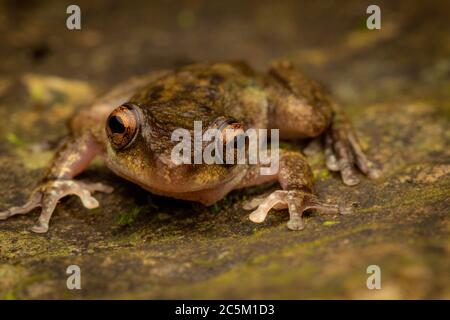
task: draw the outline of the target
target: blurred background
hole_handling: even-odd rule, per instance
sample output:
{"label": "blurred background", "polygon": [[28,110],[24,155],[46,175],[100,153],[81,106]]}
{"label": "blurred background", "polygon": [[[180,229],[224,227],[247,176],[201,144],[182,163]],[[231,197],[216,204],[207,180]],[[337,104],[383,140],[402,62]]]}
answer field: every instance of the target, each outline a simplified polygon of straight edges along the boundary
{"label": "blurred background", "polygon": [[1,1],[0,25],[2,37],[1,55],[4,59],[0,65],[2,74],[16,75],[21,72],[40,72],[108,84],[115,83],[129,76],[144,73],[154,69],[171,67],[197,61],[232,59],[246,60],[259,68],[264,68],[272,58],[289,57],[326,83],[337,82],[336,90],[346,98],[350,96],[349,87],[353,87],[357,93],[360,88],[372,87],[384,92],[383,98],[392,93],[415,94],[405,81],[419,88],[429,83],[430,73],[448,71],[448,30],[449,10],[447,1],[378,1],[382,14],[382,30],[370,30],[366,29],[366,10],[372,1],[349,1],[341,2],[330,0],[310,1],[211,1],[76,1],[81,9],[82,31],[72,31],[65,28],[66,10],[71,1]]}
{"label": "blurred background", "polygon": [[[360,186],[349,188],[342,185],[336,175],[327,173],[321,151],[307,156],[313,168],[319,197],[332,201],[356,201],[359,205],[358,213],[349,217],[329,217],[313,213],[303,232],[288,232],[285,227],[286,213],[273,214],[265,225],[252,225],[240,205],[246,198],[270,190],[273,186],[234,192],[218,204],[209,208],[153,196],[111,174],[97,161],[80,179],[101,180],[114,186],[117,191],[112,195],[98,195],[102,207],[89,211],[83,209],[77,199],[67,198],[57,209],[48,235],[35,235],[27,231],[37,217],[36,213],[0,223],[0,298],[301,298],[450,298],[450,222],[449,218],[450,62],[450,1],[444,1],[241,1],[2,1],[0,5],[0,116],[4,122],[0,129],[0,209],[21,203],[36,185],[61,138],[67,133],[66,122],[77,109],[89,103],[96,95],[128,77],[163,68],[171,68],[198,61],[244,60],[263,71],[272,59],[283,57],[291,60],[328,87],[351,117],[369,155],[383,167],[383,178],[373,182],[365,180]],[[80,264],[83,276],[83,290],[70,292],[65,286],[65,268],[71,264]],[[380,265],[382,272],[382,290],[368,290],[366,286],[366,267],[373,264]],[[66,7],[76,3],[81,9],[81,30],[67,30]],[[371,3],[381,7],[381,30],[368,30],[366,9]]]}

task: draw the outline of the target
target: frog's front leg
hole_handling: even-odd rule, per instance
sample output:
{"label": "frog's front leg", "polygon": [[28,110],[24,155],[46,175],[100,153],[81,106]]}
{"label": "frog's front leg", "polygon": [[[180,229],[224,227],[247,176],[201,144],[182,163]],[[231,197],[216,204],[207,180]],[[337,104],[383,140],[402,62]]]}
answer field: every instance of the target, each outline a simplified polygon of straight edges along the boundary
{"label": "frog's front leg", "polygon": [[[250,220],[256,223],[262,223],[271,209],[279,210],[288,209],[290,217],[287,227],[292,230],[300,230],[304,228],[302,216],[306,210],[313,209],[322,213],[341,214],[346,214],[351,212],[351,207],[347,207],[334,204],[328,204],[318,199],[313,193],[313,178],[311,170],[303,155],[297,152],[280,150],[279,165],[278,173],[273,176],[277,178],[283,190],[276,190],[266,197],[253,199],[244,205],[244,209],[248,210],[252,210],[256,208],[249,216]],[[265,180],[270,180],[270,177],[259,175],[260,166],[255,166],[250,169],[247,179],[244,179],[246,186],[257,184]]]}
{"label": "frog's front leg", "polygon": [[40,186],[34,190],[28,201],[23,206],[13,207],[0,213],[0,221],[15,215],[27,213],[37,207],[41,207],[42,211],[37,223],[31,230],[38,233],[43,233],[48,232],[49,222],[53,212],[59,200],[64,197],[72,194],[78,196],[86,208],[94,208],[99,205],[97,200],[91,196],[92,192],[99,191],[108,193],[112,192],[112,188],[100,183],[85,183],[71,179],[86,168],[94,157],[101,152],[101,148],[89,132],[77,137],[71,137],[66,142],[59,150],[55,156],[53,163]]}

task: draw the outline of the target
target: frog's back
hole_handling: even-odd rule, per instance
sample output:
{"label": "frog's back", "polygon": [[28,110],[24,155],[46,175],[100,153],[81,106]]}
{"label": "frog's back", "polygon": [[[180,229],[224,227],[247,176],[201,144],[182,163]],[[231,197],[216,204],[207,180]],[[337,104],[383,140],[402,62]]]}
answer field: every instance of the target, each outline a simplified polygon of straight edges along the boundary
{"label": "frog's back", "polygon": [[263,128],[267,126],[267,99],[263,84],[263,76],[255,71],[244,62],[236,61],[232,62],[203,63],[187,65],[171,71],[165,70],[152,72],[146,75],[128,80],[118,85],[88,108],[81,109],[71,122],[72,130],[76,132],[85,128],[93,128],[101,134],[107,117],[115,108],[126,102],[132,102],[137,104],[148,113],[154,121],[166,130],[170,131],[180,127],[192,129],[194,121],[203,121],[207,123],[220,116],[231,117],[245,123],[250,127],[259,127]]}
{"label": "frog's back", "polygon": [[131,100],[147,109],[155,121],[164,123],[166,130],[168,125],[172,124],[173,130],[177,127],[189,127],[193,125],[193,120],[200,120],[211,121],[214,117],[223,116],[233,117],[237,120],[245,122],[249,126],[265,127],[267,116],[267,97],[263,86],[262,75],[255,71],[243,62],[222,62],[220,63],[205,63],[188,65],[172,71],[150,83],[137,93]]}

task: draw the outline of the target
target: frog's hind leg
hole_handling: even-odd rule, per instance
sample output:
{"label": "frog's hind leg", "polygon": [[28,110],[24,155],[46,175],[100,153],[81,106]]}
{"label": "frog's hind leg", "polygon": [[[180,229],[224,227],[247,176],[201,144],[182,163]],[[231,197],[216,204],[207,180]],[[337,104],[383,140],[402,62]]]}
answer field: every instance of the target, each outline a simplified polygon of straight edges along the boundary
{"label": "frog's hind leg", "polygon": [[285,60],[273,62],[269,71],[267,80],[269,96],[270,108],[269,112],[270,116],[269,123],[270,128],[275,128],[280,130],[280,138],[285,139],[293,139],[312,138],[317,137],[323,133],[330,124],[332,117],[332,110],[328,96],[318,83],[313,80],[306,77],[302,72],[297,69],[289,62]]}
{"label": "frog's hind leg", "polygon": [[334,106],[335,113],[331,124],[324,136],[324,144],[325,148],[326,164],[329,170],[334,171],[339,171],[343,181],[346,185],[355,185],[359,183],[359,179],[356,174],[356,168],[369,177],[374,179],[380,176],[379,170],[375,164],[367,158],[362,149],[350,122],[342,111],[339,110],[337,106]]}
{"label": "frog's hind leg", "polygon": [[347,185],[354,185],[360,182],[356,172],[356,168],[371,178],[376,178],[380,175],[378,169],[364,154],[352,127],[350,122],[332,99],[318,83],[308,78],[300,71],[293,66],[290,62],[282,60],[274,63],[269,72],[269,87],[271,106],[271,118],[269,123],[271,128],[279,128],[281,139],[295,139],[323,137],[325,149],[326,163],[329,170],[340,172],[343,182]]}

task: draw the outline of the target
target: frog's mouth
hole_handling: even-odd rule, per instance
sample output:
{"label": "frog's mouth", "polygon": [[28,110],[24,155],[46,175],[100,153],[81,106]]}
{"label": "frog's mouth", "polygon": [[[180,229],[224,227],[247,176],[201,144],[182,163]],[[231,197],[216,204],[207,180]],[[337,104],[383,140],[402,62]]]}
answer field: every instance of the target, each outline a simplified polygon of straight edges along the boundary
{"label": "frog's mouth", "polygon": [[[192,184],[186,184],[183,186],[179,185],[175,185],[177,189],[171,189],[161,188],[161,183],[156,186],[143,183],[138,182],[140,181],[133,181],[142,188],[154,194],[183,200],[199,202],[206,206],[212,205],[225,194],[232,190],[242,180],[246,173],[244,169],[236,175],[231,176],[215,184],[198,185],[197,187],[192,187]],[[182,188],[185,186],[189,186],[186,188]]]}
{"label": "frog's mouth", "polygon": [[[227,174],[220,177],[220,179],[211,179],[207,176],[203,179],[197,175],[196,171],[192,171],[192,165],[182,165],[174,166],[173,164],[169,167],[166,163],[161,162],[157,165],[155,170],[150,170],[143,174],[135,174],[121,166],[117,166],[107,160],[106,162],[109,168],[117,175],[140,186],[140,187],[156,194],[164,195],[181,194],[189,192],[195,192],[222,187],[241,180],[246,170],[240,170],[236,167],[237,170],[230,170]],[[210,175],[210,170],[202,165],[205,169],[203,175]]]}

